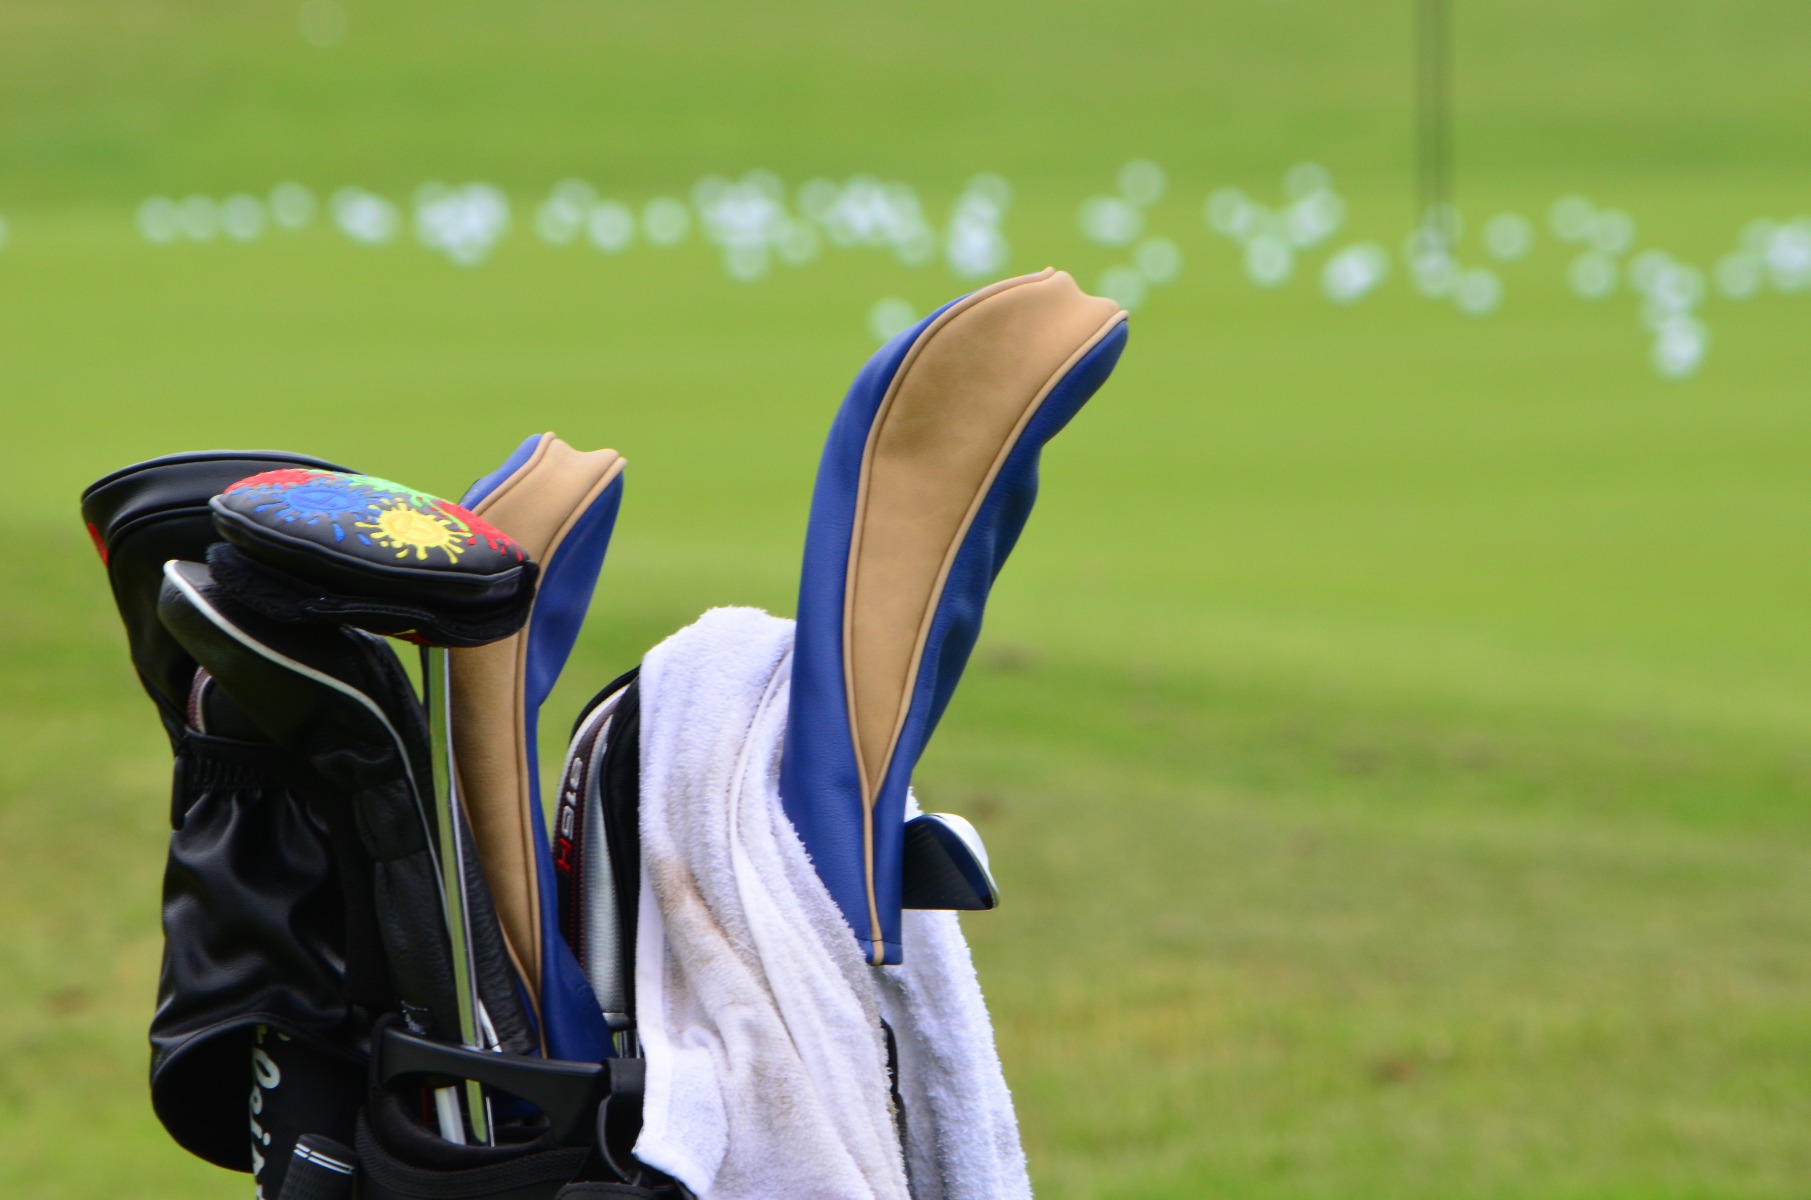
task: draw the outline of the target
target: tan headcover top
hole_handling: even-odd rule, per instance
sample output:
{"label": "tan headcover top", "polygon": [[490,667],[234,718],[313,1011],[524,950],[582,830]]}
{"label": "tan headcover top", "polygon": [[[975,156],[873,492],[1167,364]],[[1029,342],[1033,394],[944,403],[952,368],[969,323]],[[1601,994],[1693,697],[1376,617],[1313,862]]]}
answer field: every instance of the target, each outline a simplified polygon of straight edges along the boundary
{"label": "tan headcover top", "polygon": [[[541,980],[541,925],[528,764],[538,748],[524,744],[528,626],[515,635],[486,646],[451,650],[452,726],[461,793],[507,944],[538,1012]],[[505,480],[473,511],[518,541],[545,572],[576,520],[621,471],[625,462],[613,449],[579,452],[549,432],[524,465]]]}
{"label": "tan headcover top", "polygon": [[952,561],[1001,466],[1049,392],[1102,339],[1127,318],[1115,301],[1085,295],[1066,272],[1048,271],[994,283],[951,307],[922,333],[899,368],[871,429],[856,509],[845,605],[845,680],[866,805],[871,806],[886,774],[909,706],[925,642]]}

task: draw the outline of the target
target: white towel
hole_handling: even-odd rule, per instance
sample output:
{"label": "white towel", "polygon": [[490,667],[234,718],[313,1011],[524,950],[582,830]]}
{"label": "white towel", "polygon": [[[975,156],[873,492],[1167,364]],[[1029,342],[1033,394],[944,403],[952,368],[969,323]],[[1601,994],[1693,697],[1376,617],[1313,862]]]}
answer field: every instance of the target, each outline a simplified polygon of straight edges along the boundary
{"label": "white towel", "polygon": [[[995,1048],[992,1027],[968,948],[955,913],[907,910],[903,915],[904,963],[897,967],[868,967],[878,993],[882,1015],[895,1034],[906,1130],[906,1155],[913,1200],[1030,1200],[1031,1189],[1011,1098]],[[916,805],[909,802],[907,816],[916,815]]]}
{"label": "white towel", "polygon": [[[638,1031],[649,1064],[643,1126],[635,1155],[677,1178],[703,1200],[821,1197],[832,1200],[993,1200],[1030,1195],[1011,1105],[967,948],[953,914],[909,913],[905,967],[870,968],[778,802],[778,765],[788,701],[793,624],[751,609],[717,609],[649,652],[640,674],[642,874],[636,956]],[[884,1067],[883,1012],[898,1041],[907,1146],[902,1151]]]}

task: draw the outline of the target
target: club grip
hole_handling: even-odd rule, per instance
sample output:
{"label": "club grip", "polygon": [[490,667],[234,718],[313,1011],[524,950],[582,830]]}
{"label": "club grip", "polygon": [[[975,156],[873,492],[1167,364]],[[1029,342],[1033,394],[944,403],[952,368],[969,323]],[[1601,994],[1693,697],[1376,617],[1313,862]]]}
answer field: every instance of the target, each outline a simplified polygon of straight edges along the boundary
{"label": "club grip", "polygon": [[298,1139],[280,1195],[277,1200],[351,1200],[356,1174],[356,1157],[352,1150],[338,1142],[320,1135],[308,1134]]}

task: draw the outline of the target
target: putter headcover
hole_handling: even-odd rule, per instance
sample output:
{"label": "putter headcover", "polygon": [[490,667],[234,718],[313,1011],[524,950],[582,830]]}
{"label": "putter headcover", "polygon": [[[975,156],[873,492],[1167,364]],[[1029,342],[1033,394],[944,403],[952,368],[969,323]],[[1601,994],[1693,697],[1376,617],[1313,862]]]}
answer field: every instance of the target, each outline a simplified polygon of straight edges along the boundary
{"label": "putter headcover", "polygon": [[624,460],[613,450],[579,452],[549,432],[527,438],[497,470],[475,483],[462,503],[484,521],[507,532],[540,566],[541,573],[526,626],[506,639],[451,654],[452,725],[463,793],[500,919],[531,996],[538,1004],[550,1056],[593,1062],[611,1054],[609,1028],[573,952],[559,931],[557,893],[539,784],[538,721],[540,711],[570,655],[591,600],[620,507]]}
{"label": "putter headcover", "polygon": [[818,472],[805,547],[789,720],[781,772],[782,801],[824,881],[874,963],[898,963],[905,798],[912,772],[956,684],[977,637],[987,594],[1034,505],[1040,451],[1109,376],[1126,342],[1126,314],[1112,301],[1085,295],[1067,274],[1048,270],[994,284],[949,304],[883,347],[860,372],[834,421]]}
{"label": "putter headcover", "polygon": [[297,469],[266,472],[236,481],[210,502],[215,526],[230,548],[209,558],[219,580],[245,602],[276,619],[323,619],[439,645],[479,645],[505,637],[520,627],[533,600],[537,566],[514,540],[458,505],[382,479],[349,473]]}
{"label": "putter headcover", "polygon": [[81,496],[82,517],[105,566],[127,635],[132,662],[173,740],[179,735],[196,664],[159,623],[155,612],[165,561],[172,558],[199,561],[217,538],[208,504],[211,498],[235,481],[256,473],[287,469],[332,471],[340,468],[309,456],[277,451],[205,451],[171,455],[122,468],[92,483]]}

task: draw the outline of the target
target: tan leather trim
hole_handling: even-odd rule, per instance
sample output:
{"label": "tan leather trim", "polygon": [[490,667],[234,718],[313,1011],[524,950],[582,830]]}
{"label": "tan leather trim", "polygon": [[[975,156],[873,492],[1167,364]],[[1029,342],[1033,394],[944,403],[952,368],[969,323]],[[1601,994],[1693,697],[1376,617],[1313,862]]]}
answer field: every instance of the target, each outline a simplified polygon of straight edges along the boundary
{"label": "tan leather trim", "polygon": [[[510,960],[517,977],[525,980],[530,978],[527,966],[518,955],[509,937],[505,935],[503,939],[505,953]],[[457,785],[462,809],[466,812],[469,825],[471,819],[471,808],[465,798],[465,785],[463,776],[459,770],[456,751],[452,772]],[[530,1003],[535,1012],[536,1025],[540,1025],[538,998],[531,995]],[[478,839],[474,832],[474,843]],[[482,852],[479,859],[482,865]]]}
{"label": "tan leather trim", "polygon": [[1127,317],[1115,303],[1085,295],[1066,273],[1047,271],[994,284],[949,310],[920,336],[898,370],[871,428],[858,492],[845,597],[845,686],[863,792],[866,869],[874,941],[881,939],[872,862],[872,805],[895,752],[939,594],[961,543],[1004,461],[1051,390],[1085,354]]}
{"label": "tan leather trim", "polygon": [[1056,369],[1024,411],[976,489],[972,502],[953,538],[930,591],[932,602],[927,606],[914,643],[911,662],[905,674],[906,684],[902,690],[897,720],[887,747],[886,758],[889,764],[902,731],[911,693],[911,682],[917,676],[935,609],[934,599],[940,595],[956,555],[1005,460],[1015,448],[1025,427],[1036,414],[1053,388],[1114,329],[1128,318],[1128,313],[1109,300],[1114,312]]}
{"label": "tan leather trim", "polygon": [[[513,636],[487,646],[452,650],[453,732],[466,806],[506,942],[538,1010],[541,979],[541,920],[529,785],[529,763],[538,748],[526,745],[520,734],[526,705],[526,670],[528,627]],[[528,460],[473,510],[516,540],[545,568],[584,511],[621,473],[625,461],[612,450],[581,452],[547,433]]]}

